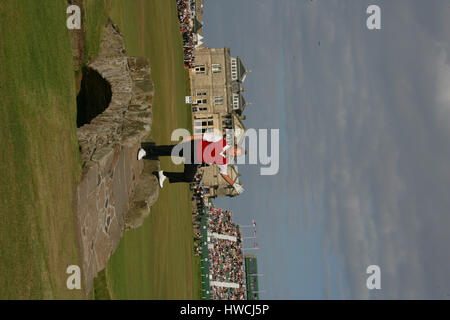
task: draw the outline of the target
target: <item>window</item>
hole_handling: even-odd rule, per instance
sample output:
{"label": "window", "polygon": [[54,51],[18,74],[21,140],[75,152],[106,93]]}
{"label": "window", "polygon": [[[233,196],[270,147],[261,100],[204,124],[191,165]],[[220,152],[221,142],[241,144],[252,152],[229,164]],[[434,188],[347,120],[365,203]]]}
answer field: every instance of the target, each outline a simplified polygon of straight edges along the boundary
{"label": "window", "polygon": [[238,109],[239,107],[239,95],[237,94],[233,94],[233,109]]}
{"label": "window", "polygon": [[222,105],[223,103],[223,97],[221,96],[218,96],[214,97],[214,104],[217,105]]}
{"label": "window", "polygon": [[206,107],[201,107],[200,106],[199,111],[207,111],[208,108]]}
{"label": "window", "polygon": [[195,67],[195,72],[198,74],[204,74],[206,71],[206,69],[204,65],[199,65]]}
{"label": "window", "polygon": [[196,118],[194,122],[194,131],[196,134],[201,133],[210,132],[214,132],[214,119],[213,121],[212,117],[203,117],[201,118]]}
{"label": "window", "polygon": [[212,64],[212,72],[215,73],[220,73],[222,69],[220,64]]}
{"label": "window", "polygon": [[196,102],[198,104],[206,104],[207,103],[207,99],[197,99]]}
{"label": "window", "polygon": [[236,58],[232,58],[231,61],[231,68],[232,80],[236,80],[238,79],[237,74],[237,60]]}
{"label": "window", "polygon": [[196,94],[196,96],[206,96],[207,92],[205,91],[197,91]]}

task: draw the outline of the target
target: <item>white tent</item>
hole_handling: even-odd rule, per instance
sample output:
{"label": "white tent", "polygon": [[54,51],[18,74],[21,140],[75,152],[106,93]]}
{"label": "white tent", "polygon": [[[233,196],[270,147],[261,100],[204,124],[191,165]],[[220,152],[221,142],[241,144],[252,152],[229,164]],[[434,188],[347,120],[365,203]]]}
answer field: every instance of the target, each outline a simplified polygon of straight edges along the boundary
{"label": "white tent", "polygon": [[204,37],[197,33],[194,33],[194,41],[198,42],[197,43],[203,40],[204,38]]}
{"label": "white tent", "polygon": [[201,41],[197,42],[197,44],[195,46],[195,48],[199,47],[199,46],[203,45],[203,41]]}

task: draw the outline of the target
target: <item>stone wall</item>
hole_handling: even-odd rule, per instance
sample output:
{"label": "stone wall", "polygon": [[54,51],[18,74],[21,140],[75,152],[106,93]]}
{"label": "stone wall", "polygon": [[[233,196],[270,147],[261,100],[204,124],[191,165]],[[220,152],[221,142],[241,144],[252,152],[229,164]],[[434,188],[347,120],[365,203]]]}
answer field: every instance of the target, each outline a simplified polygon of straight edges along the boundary
{"label": "stone wall", "polygon": [[79,128],[77,133],[79,142],[82,165],[82,178],[77,190],[77,217],[80,228],[80,239],[83,258],[83,270],[86,293],[90,292],[93,280],[99,271],[105,268],[110,257],[117,247],[125,229],[139,227],[150,212],[150,208],[158,196],[158,182],[151,172],[158,169],[159,161],[138,161],[136,157],[141,141],[149,141],[152,121],[152,101],[154,88],[151,80],[149,63],[146,59],[127,56],[124,48],[123,39],[117,26],[109,21],[105,28],[100,47],[99,55],[87,66],[98,72],[111,86],[112,95],[110,103],[104,112],[100,114],[89,123]]}

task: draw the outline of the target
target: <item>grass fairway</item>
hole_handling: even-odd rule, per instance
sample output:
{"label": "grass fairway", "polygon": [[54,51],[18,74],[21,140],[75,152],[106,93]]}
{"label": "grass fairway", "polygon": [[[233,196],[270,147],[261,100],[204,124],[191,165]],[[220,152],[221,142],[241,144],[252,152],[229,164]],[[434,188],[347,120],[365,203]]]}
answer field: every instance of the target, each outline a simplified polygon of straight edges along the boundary
{"label": "grass fairway", "polygon": [[[140,228],[126,232],[119,247],[108,264],[106,276],[112,299],[200,299],[198,276],[200,271],[198,262],[193,259],[193,237],[189,189],[187,185],[170,185],[166,184],[152,210],[151,214]],[[170,143],[170,135],[173,130],[180,127],[191,129],[190,109],[184,104],[184,97],[188,90],[188,75],[183,65],[182,40],[176,13],[176,2],[172,0],[113,0],[110,17],[118,24],[124,36],[126,47],[129,55],[148,57],[151,63],[152,77],[156,87],[153,108],[153,121],[152,134],[156,142],[161,144]],[[182,167],[175,167],[168,158],[161,161],[161,168],[182,170]]]}
{"label": "grass fairway", "polygon": [[66,287],[66,269],[68,265],[80,264],[76,246],[72,205],[72,193],[79,174],[79,165],[76,132],[76,94],[69,32],[66,27],[66,1],[46,1],[24,0],[9,0],[0,2],[0,140],[3,146],[0,155],[0,299],[43,298],[84,298],[80,290],[69,291]]}
{"label": "grass fairway", "polygon": [[112,1],[115,0],[83,0],[83,11],[85,35],[85,60],[88,61],[94,58],[98,53],[100,40],[102,35],[103,30],[108,18],[108,14],[110,10]]}

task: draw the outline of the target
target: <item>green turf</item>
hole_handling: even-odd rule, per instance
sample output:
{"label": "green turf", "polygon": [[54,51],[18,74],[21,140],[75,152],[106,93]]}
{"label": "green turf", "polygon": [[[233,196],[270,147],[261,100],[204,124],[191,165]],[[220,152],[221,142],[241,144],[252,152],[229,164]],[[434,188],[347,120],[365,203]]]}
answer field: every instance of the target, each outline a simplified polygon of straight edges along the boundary
{"label": "green turf", "polygon": [[41,1],[27,0],[5,0],[0,3],[0,138],[2,145],[0,159],[0,299],[37,298],[82,298],[82,291],[66,289],[66,269],[68,265],[80,263],[76,246],[72,205],[72,193],[80,172],[75,123],[76,115],[75,85],[69,33],[66,27],[66,1],[47,1],[44,6]]}
{"label": "green turf", "polygon": [[[117,250],[110,260],[106,271],[109,288],[114,299],[199,299],[198,281],[200,272],[199,263],[193,258],[193,237],[190,202],[190,193],[187,185],[167,185],[160,192],[159,198],[151,210],[151,214],[140,228],[126,232]],[[190,109],[184,102],[184,96],[189,92],[188,83],[188,74],[183,64],[182,40],[176,13],[176,2],[163,0],[117,0],[113,2],[111,14],[113,21],[118,24],[124,36],[125,44],[129,55],[149,57],[155,87],[155,96],[153,102],[153,120],[152,135],[157,143],[170,143],[170,135],[173,130],[180,127],[191,129]],[[161,161],[161,167],[165,169],[183,170],[166,160]]]}
{"label": "green turf", "polygon": [[110,290],[109,290],[107,282],[106,273],[106,269],[104,269],[98,274],[94,282],[93,290],[92,295],[93,293],[93,299],[98,300],[111,300]]}
{"label": "green turf", "polygon": [[108,14],[111,6],[111,1],[115,0],[84,0],[83,3],[84,16],[83,25],[85,32],[85,61],[88,61],[95,57],[98,53],[100,40],[102,35],[103,30],[108,18]]}

